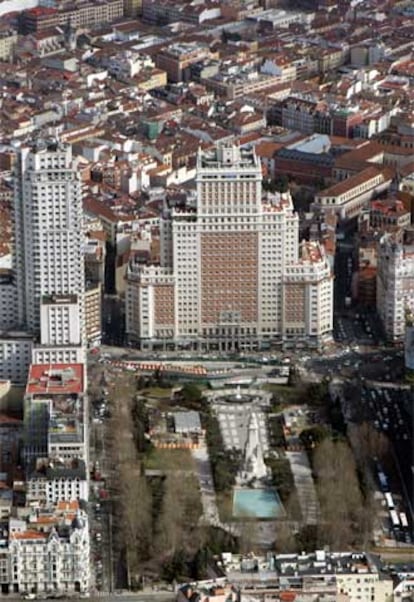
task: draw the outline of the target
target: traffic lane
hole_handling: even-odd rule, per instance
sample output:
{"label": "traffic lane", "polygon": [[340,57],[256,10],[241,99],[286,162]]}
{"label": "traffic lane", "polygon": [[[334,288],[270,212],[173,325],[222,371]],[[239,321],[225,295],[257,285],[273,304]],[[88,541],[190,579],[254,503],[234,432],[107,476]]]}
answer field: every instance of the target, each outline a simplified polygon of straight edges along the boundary
{"label": "traffic lane", "polygon": [[410,492],[413,492],[414,484],[412,464],[413,434],[414,436],[412,409],[410,414],[411,394],[410,390],[376,387],[363,387],[361,394],[361,402],[359,411],[355,411],[354,419],[360,421],[365,420],[371,422],[376,430],[388,437],[392,445],[404,495],[405,503],[413,514],[413,506]]}
{"label": "traffic lane", "polygon": [[382,327],[375,311],[370,314],[363,312],[352,313],[348,312],[342,314],[338,314],[334,317],[333,332],[334,339],[339,342],[357,342],[366,345],[379,345],[384,339]]}
{"label": "traffic lane", "polygon": [[337,247],[337,251],[335,255],[334,270],[335,277],[334,284],[334,299],[336,308],[345,308],[346,303],[345,299],[351,297],[353,266],[353,249],[346,245],[339,243]]}
{"label": "traffic lane", "polygon": [[305,363],[305,367],[321,373],[327,375],[331,372],[333,374],[339,370],[346,368],[350,368],[360,376],[368,379],[377,380],[393,380],[393,378],[402,376],[404,372],[404,361],[401,352],[392,350],[380,351],[374,351],[370,350],[366,352],[362,350],[356,351],[354,346],[347,346],[343,350],[339,350],[337,355],[320,358],[310,358]]}

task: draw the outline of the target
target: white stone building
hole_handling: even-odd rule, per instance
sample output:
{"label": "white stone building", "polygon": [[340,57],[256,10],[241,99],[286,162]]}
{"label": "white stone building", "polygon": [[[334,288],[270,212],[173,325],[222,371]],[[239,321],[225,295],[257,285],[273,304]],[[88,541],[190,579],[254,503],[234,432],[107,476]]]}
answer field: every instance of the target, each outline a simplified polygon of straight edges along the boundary
{"label": "white stone building", "polygon": [[25,332],[15,331],[4,331],[0,333],[0,380],[9,380],[15,384],[25,384],[31,360],[33,345],[32,337]]}
{"label": "white stone building", "polygon": [[[299,262],[298,219],[289,193],[262,197],[262,172],[260,162],[253,151],[230,145],[221,145],[212,150],[199,153],[197,163],[197,207],[180,210],[173,208],[166,211],[161,220],[161,267],[143,266],[131,261],[127,274],[126,317],[127,333],[131,341],[138,341],[142,346],[171,342],[178,345],[190,345],[208,349],[232,350],[259,347],[282,341],[285,334],[283,300],[283,280],[287,271]],[[322,325],[311,326],[312,318],[307,329],[312,340],[318,344],[330,334],[332,318],[323,313]],[[321,257],[321,269],[327,282],[326,286],[314,290],[324,294],[332,312],[331,277],[326,271],[326,261]]]}
{"label": "white stone building", "polygon": [[54,504],[65,501],[88,500],[88,485],[86,469],[84,461],[79,459],[72,459],[65,462],[59,459],[54,460],[49,458],[41,458],[36,461],[34,469],[30,474],[26,484],[26,498],[29,502],[35,500],[49,504]]}
{"label": "white stone building", "polygon": [[304,242],[301,244],[299,261],[287,267],[285,271],[283,293],[283,324],[285,341],[301,342],[299,340],[316,342],[325,338],[330,338],[333,326],[333,277],[328,259],[322,246],[316,242]]}
{"label": "white stone building", "polygon": [[40,341],[42,345],[78,345],[82,337],[79,310],[79,301],[78,296],[73,294],[61,295],[57,295],[43,296],[41,300],[40,311],[41,315],[40,326]]}
{"label": "white stone building", "polygon": [[26,593],[41,594],[87,592],[90,586],[89,530],[87,513],[79,509],[78,502],[61,502],[55,507],[33,509],[25,520],[10,519],[7,551],[9,572],[8,577],[9,589],[10,593]]}
{"label": "white stone building", "polygon": [[0,329],[8,330],[11,328],[16,328],[18,324],[17,319],[17,314],[16,310],[17,306],[17,288],[12,270],[6,269],[0,269]]}
{"label": "white stone building", "polygon": [[405,334],[407,313],[414,313],[414,230],[401,230],[396,233],[386,234],[381,238],[378,249],[377,290],[377,309],[388,338],[394,341],[403,341]]}
{"label": "white stone building", "polygon": [[[77,323],[83,325],[84,263],[82,249],[83,240],[81,183],[79,174],[72,166],[71,146],[56,142],[40,141],[19,150],[15,176],[15,200],[14,205],[15,227],[15,268],[18,293],[18,322],[37,338],[41,335],[42,345],[67,345],[69,322],[73,323],[76,315]],[[77,307],[70,310],[71,315],[62,316],[61,308],[54,306],[42,307],[42,300],[46,296],[64,296],[77,295]],[[81,345],[83,341],[83,328],[78,332],[77,341],[73,339],[73,327],[69,343]],[[49,322],[41,327],[41,318]]]}

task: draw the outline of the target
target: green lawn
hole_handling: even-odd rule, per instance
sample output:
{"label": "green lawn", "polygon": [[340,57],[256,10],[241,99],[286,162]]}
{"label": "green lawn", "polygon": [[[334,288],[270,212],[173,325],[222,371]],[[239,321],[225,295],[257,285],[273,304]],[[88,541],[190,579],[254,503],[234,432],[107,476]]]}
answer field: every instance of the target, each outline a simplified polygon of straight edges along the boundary
{"label": "green lawn", "polygon": [[148,469],[167,471],[194,471],[195,469],[194,461],[191,454],[191,451],[186,449],[165,449],[153,448],[149,453],[145,459],[145,467]]}
{"label": "green lawn", "polygon": [[140,390],[140,394],[146,397],[150,397],[160,399],[170,399],[172,389],[170,388],[164,388],[153,386],[155,387],[150,387],[141,391]]}
{"label": "green lawn", "polygon": [[297,403],[303,401],[304,393],[303,389],[286,385],[275,384],[271,383],[263,384],[263,389],[270,392],[275,395],[278,401],[288,403]]}

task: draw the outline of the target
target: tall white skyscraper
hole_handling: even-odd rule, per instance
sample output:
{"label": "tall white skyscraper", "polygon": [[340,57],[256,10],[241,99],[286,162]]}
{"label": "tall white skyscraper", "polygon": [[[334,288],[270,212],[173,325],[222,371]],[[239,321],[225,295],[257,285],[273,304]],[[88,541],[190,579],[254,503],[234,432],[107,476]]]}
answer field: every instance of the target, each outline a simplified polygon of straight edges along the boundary
{"label": "tall white skyscraper", "polygon": [[[332,278],[330,268],[322,249],[303,246],[300,254],[298,218],[289,193],[263,196],[261,164],[254,151],[229,144],[199,153],[197,163],[197,206],[166,211],[161,220],[161,266],[143,266],[133,260],[129,266],[126,302],[126,327],[131,341],[138,341],[142,346],[159,344],[163,341],[225,351],[264,346],[283,341],[307,340],[316,346],[330,336],[332,328]],[[288,315],[288,303],[294,302],[295,316]],[[309,274],[314,285],[308,292]]]}
{"label": "tall white skyscraper", "polygon": [[82,345],[84,334],[84,276],[81,184],[78,172],[73,168],[71,146],[54,141],[50,142],[39,141],[19,150],[15,179],[15,266],[18,297],[19,324],[29,331],[42,346]]}

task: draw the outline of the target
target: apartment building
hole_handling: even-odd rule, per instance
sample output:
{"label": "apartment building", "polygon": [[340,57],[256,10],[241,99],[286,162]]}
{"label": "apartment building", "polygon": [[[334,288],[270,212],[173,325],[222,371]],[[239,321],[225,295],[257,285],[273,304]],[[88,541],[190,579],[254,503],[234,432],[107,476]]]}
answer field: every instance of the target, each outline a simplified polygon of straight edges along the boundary
{"label": "apartment building", "polygon": [[85,320],[86,340],[89,345],[96,345],[101,342],[102,334],[102,287],[100,283],[95,284],[90,282],[86,288],[84,297],[85,305]]}
{"label": "apartment building", "polygon": [[[12,262],[13,269],[3,270],[0,281],[1,332],[0,337],[0,378],[21,385],[25,384],[24,409],[23,458],[28,475],[40,457],[48,464],[41,477],[39,473],[28,482],[28,494],[33,496],[31,507],[18,509],[19,519],[4,527],[2,522],[9,507],[0,512],[0,529],[3,533],[0,546],[0,579],[3,590],[19,593],[87,592],[90,586],[89,543],[87,519],[76,500],[88,498],[88,481],[86,473],[88,462],[88,411],[86,391],[85,350],[86,335],[85,308],[84,239],[80,176],[74,167],[70,146],[56,141],[40,139],[18,148],[14,171],[14,240]],[[96,310],[88,312],[96,319]],[[95,308],[95,297],[91,296]]]}
{"label": "apartment building", "polygon": [[411,214],[405,207],[402,201],[394,198],[379,200],[371,202],[370,219],[370,224],[371,228],[383,230],[388,229],[400,229],[410,226],[411,220]]}
{"label": "apartment building", "polygon": [[206,59],[218,58],[217,54],[211,52],[208,45],[194,42],[186,43],[175,43],[161,50],[156,56],[156,65],[167,73],[168,82],[178,82],[190,79],[190,66]]}
{"label": "apartment building", "polygon": [[0,380],[10,380],[13,384],[25,385],[32,357],[33,341],[31,335],[21,331],[8,330],[0,332]]}
{"label": "apartment building", "polygon": [[85,273],[86,281],[88,282],[104,284],[105,274],[105,258],[106,254],[105,241],[105,234],[101,231],[96,231],[98,232],[90,231],[84,245]]}
{"label": "apartment building", "polygon": [[357,128],[361,123],[364,117],[363,112],[356,107],[338,106],[331,107],[324,98],[309,94],[296,93],[283,100],[275,113],[277,121],[283,127],[308,134],[319,133],[350,138],[354,137]]}
{"label": "apartment building", "polygon": [[9,60],[12,56],[18,41],[17,31],[10,29],[4,29],[0,30],[0,60],[5,61]]}
{"label": "apartment building", "polygon": [[231,100],[244,97],[249,94],[251,94],[271,88],[280,82],[278,76],[260,73],[257,68],[241,69],[236,70],[230,67],[222,70],[211,77],[200,78],[200,80],[208,89],[213,91],[217,94]]}
{"label": "apartment building", "polygon": [[265,557],[244,557],[227,553],[222,555],[222,569],[225,573],[227,580],[240,590],[241,600],[249,600],[250,596],[262,602],[269,599],[282,600],[327,600],[346,602],[391,602],[393,591],[393,583],[391,578],[382,576],[374,562],[364,553],[344,552],[327,552],[323,550],[318,550],[312,553],[292,554],[269,554]]}
{"label": "apartment building", "polygon": [[291,341],[296,344],[302,340],[309,342],[314,340],[316,344],[325,337],[330,338],[333,326],[332,300],[333,296],[333,277],[328,259],[322,246],[317,242],[304,242],[300,245],[300,256],[299,261],[286,267],[283,283],[283,317],[284,339],[287,342]]}
{"label": "apartment building", "polygon": [[64,461],[62,459],[36,458],[32,469],[29,473],[26,485],[26,498],[28,502],[38,501],[49,505],[67,501],[82,500],[87,501],[89,496],[88,491],[88,483],[85,462],[77,458]]}
{"label": "apartment building", "polygon": [[154,340],[175,339],[175,312],[174,308],[175,292],[174,285],[175,279],[169,267],[148,266],[145,270],[136,255],[128,264],[126,303],[126,320],[127,330],[130,340],[136,342],[142,340]]}
{"label": "apartment building", "polygon": [[19,23],[21,31],[25,33],[29,33],[47,29],[50,27],[63,26],[70,22],[72,27],[79,28],[89,27],[104,23],[109,23],[124,16],[124,4],[123,0],[109,0],[102,2],[95,0],[90,0],[85,2],[58,9],[45,6],[39,6],[26,10],[21,14]]}
{"label": "apartment building", "polygon": [[184,4],[178,4],[169,0],[142,0],[142,16],[144,20],[150,23],[158,25],[163,25],[177,21],[181,21],[199,25],[206,21],[220,17],[221,13],[221,9],[219,3],[198,2],[194,0]]}
{"label": "apartment building", "polygon": [[79,301],[77,295],[44,295],[41,300],[40,311],[40,341],[42,345],[77,345],[81,339],[80,323],[79,318]]}
{"label": "apartment building", "polygon": [[18,319],[16,310],[17,304],[17,289],[14,274],[11,269],[4,268],[0,270],[0,329],[9,329],[17,326]]}
{"label": "apartment building", "polygon": [[51,594],[55,592],[64,593],[86,593],[90,586],[89,530],[87,513],[81,510],[77,501],[68,502],[64,501],[54,506],[34,506],[26,509],[26,516],[18,519],[10,518],[6,526],[8,535],[1,549],[5,569],[1,574],[3,588],[11,593]]}
{"label": "apartment building", "polygon": [[414,233],[411,228],[393,233],[384,234],[380,241],[378,249],[377,274],[377,310],[383,324],[387,337],[394,341],[402,341],[405,335],[407,322],[407,315],[414,312]]}
{"label": "apartment building", "polygon": [[[40,141],[20,149],[15,176],[15,257],[19,323],[36,337],[40,335],[41,345],[81,344],[83,337],[82,327],[76,334],[73,329],[75,321],[83,325],[84,262],[82,252],[82,222],[81,184],[79,175],[72,167],[71,146],[55,142]],[[61,302],[68,295],[77,295],[71,298],[70,304]],[[43,321],[41,332],[41,317]]]}
{"label": "apartment building", "polygon": [[84,364],[86,361],[86,348],[83,346],[74,345],[56,346],[51,346],[47,345],[43,346],[39,345],[32,346],[32,359],[31,363],[40,365],[45,364]]}
{"label": "apartment building", "polygon": [[408,174],[402,178],[399,185],[399,189],[404,192],[408,192],[410,195],[414,196],[414,173],[409,173],[411,174]]}
{"label": "apartment building", "polygon": [[67,461],[80,459],[87,463],[88,455],[87,422],[87,398],[85,394],[85,367],[81,364],[49,364],[45,365],[31,365],[24,400],[24,412],[25,434],[24,456],[27,466],[38,458],[61,459]]}
{"label": "apartment building", "polygon": [[[197,207],[179,209],[172,207],[165,211],[161,223],[161,266],[143,265],[132,259],[127,271],[126,326],[129,339],[144,347],[162,344],[187,345],[207,349],[232,350],[250,348],[282,342],[286,334],[293,339],[284,324],[283,288],[285,274],[296,265],[305,274],[303,259],[299,260],[298,219],[289,193],[269,195],[262,199],[262,172],[259,159],[254,152],[228,143],[205,152],[199,151],[197,159]],[[331,333],[331,320],[324,313],[320,323],[314,327],[315,314],[307,322],[301,339],[306,338],[305,331],[309,333],[308,341],[318,345]],[[325,272],[326,262],[321,256],[322,272],[328,283],[319,293],[325,295],[331,286],[330,274]],[[332,295],[326,303],[332,313]]]}

